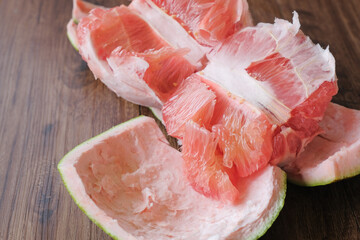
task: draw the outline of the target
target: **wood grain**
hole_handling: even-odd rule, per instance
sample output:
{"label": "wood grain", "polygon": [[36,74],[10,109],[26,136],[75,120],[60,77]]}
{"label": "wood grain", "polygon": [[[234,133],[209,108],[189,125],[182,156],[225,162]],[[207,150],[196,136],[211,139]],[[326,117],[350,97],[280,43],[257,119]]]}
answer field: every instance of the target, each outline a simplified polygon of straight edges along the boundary
{"label": "wood grain", "polygon": [[[62,183],[56,165],[64,154],[83,141],[104,131],[117,124],[141,114],[151,115],[148,109],[130,103],[118,98],[99,81],[94,81],[93,76],[79,55],[72,48],[66,37],[65,26],[71,14],[71,0],[63,1],[50,0],[14,1],[0,1],[0,147],[0,239],[110,239],[107,235],[85,216],[72,200]],[[328,45],[337,60],[337,72],[339,79],[339,93],[333,100],[348,107],[360,109],[360,13],[360,0],[248,0],[255,22],[273,22],[274,17],[291,19],[293,10],[298,11],[304,32],[324,47]],[[289,184],[285,207],[279,217],[263,239],[360,239],[360,176],[324,187],[310,188],[299,187]],[[110,7],[122,1],[96,1]]]}

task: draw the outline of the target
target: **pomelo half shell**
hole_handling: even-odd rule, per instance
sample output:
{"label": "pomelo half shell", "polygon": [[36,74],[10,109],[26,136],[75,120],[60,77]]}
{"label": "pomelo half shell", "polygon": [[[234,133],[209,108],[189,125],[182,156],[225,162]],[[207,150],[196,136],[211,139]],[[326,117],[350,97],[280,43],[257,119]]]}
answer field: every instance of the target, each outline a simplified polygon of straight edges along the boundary
{"label": "pomelo half shell", "polygon": [[58,168],[67,189],[74,200],[87,216],[106,232],[115,239],[255,239],[263,235],[277,217],[284,204],[286,185],[286,175],[279,167],[268,166],[249,177],[243,179],[236,184],[241,196],[240,201],[235,205],[227,204],[207,198],[193,189],[185,177],[181,153],[170,146],[153,119],[142,116],[121,124],[81,144],[66,155],[59,164]]}

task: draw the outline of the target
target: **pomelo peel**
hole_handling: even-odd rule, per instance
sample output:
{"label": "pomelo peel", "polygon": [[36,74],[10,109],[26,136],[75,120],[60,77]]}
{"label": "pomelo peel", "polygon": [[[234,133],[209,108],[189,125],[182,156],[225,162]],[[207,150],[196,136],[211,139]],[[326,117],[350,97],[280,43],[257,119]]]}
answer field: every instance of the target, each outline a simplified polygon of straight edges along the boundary
{"label": "pomelo peel", "polygon": [[[269,166],[256,173],[248,178],[241,180],[238,184],[243,185],[242,200],[236,205],[225,205],[217,201],[212,200],[194,191],[190,185],[183,178],[180,168],[175,179],[179,179],[179,181],[163,183],[165,188],[158,188],[158,185],[147,185],[147,175],[139,175],[144,183],[142,187],[151,193],[159,191],[154,197],[154,209],[150,204],[141,212],[130,212],[121,218],[121,209],[111,212],[102,204],[101,195],[108,194],[109,185],[103,185],[97,194],[91,188],[90,175],[84,175],[85,171],[90,165],[94,174],[107,165],[96,167],[95,162],[111,161],[122,166],[127,166],[127,160],[118,155],[122,160],[118,160],[110,155],[106,147],[95,156],[98,146],[105,146],[121,139],[126,139],[130,136],[140,142],[152,141],[155,149],[159,146],[163,149],[169,149],[177,156],[168,156],[166,161],[162,162],[161,158],[165,156],[160,152],[159,159],[162,164],[168,162],[177,166],[181,166],[180,154],[177,150],[165,145],[165,138],[153,119],[142,116],[121,124],[81,144],[70,152],[60,161],[58,168],[66,187],[76,203],[86,215],[114,239],[137,239],[142,235],[149,239],[172,239],[169,234],[174,230],[163,227],[167,225],[156,225],[156,232],[149,232],[145,224],[148,220],[144,216],[160,216],[168,212],[155,207],[164,204],[169,207],[183,206],[190,209],[182,215],[180,210],[179,215],[168,215],[165,221],[171,225],[177,223],[176,228],[184,232],[173,235],[173,238],[200,239],[208,239],[217,235],[219,239],[257,239],[270,227],[282,208],[286,190],[286,175],[280,168]],[[127,221],[139,220],[141,221],[131,222],[144,230],[134,230],[128,229],[123,221],[131,216]],[[127,173],[126,169],[120,176],[125,182],[132,179],[138,171]],[[163,167],[155,167],[161,182],[164,176]],[[127,157],[136,156],[140,153],[146,155],[146,151],[152,151],[149,146],[137,153]],[[180,194],[164,198],[164,194],[170,190]],[[128,142],[129,146],[124,146],[125,149],[130,149],[138,144],[135,142]],[[147,138],[143,133],[150,129],[149,134],[153,134],[150,140],[144,140]],[[153,160],[144,159],[144,162],[140,161],[139,170],[148,160],[150,165]],[[113,195],[115,203],[120,196]],[[153,210],[154,214],[149,215],[145,214]],[[157,224],[156,221],[152,223],[150,218],[148,224]],[[202,228],[205,232],[199,232],[198,228]],[[120,194],[126,194],[125,188]],[[129,206],[132,210],[139,209]],[[127,185],[131,190],[133,185]],[[101,156],[111,157],[105,159]],[[114,218],[118,213],[120,217]],[[188,217],[183,218],[190,215],[190,224]],[[136,198],[134,203],[138,204]],[[197,226],[191,228],[192,224]],[[92,200],[96,198],[96,203]],[[103,177],[101,181],[105,181]]]}

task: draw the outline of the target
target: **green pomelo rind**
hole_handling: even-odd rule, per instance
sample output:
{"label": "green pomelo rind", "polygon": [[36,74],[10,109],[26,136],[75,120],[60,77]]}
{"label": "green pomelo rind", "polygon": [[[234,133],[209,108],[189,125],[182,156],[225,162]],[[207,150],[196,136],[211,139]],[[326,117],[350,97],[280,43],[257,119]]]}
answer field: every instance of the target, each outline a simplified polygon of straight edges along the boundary
{"label": "green pomelo rind", "polygon": [[67,33],[67,37],[73,47],[76,51],[79,51],[79,49],[77,45],[75,44],[74,40],[71,35],[71,33],[70,35],[68,31]]}
{"label": "green pomelo rind", "polygon": [[156,108],[150,107],[150,109],[154,116],[164,125],[164,122],[162,116],[162,111]]}
{"label": "green pomelo rind", "polygon": [[303,179],[301,175],[294,174],[288,173],[288,181],[292,183],[299,186],[310,187],[322,186],[326,185],[343,180],[354,177],[358,175],[360,175],[360,164],[357,168],[350,172],[349,173],[337,178],[337,176],[332,176],[329,178],[317,179],[315,175],[313,178]]}
{"label": "green pomelo rind", "polygon": [[62,169],[62,165],[74,152],[84,146],[96,140],[104,135],[105,135],[117,129],[123,128],[137,120],[142,119],[147,117],[143,116],[139,116],[135,118],[134,118],[115,126],[104,132],[92,138],[91,138],[75,147],[62,158],[58,164],[57,168],[60,173],[61,178],[66,188],[73,200],[76,204],[85,214],[88,218],[92,221],[107,234],[114,239],[120,240],[120,239],[107,230],[107,229],[90,214],[85,210],[86,207],[81,205],[81,203],[77,200],[76,195],[76,193],[73,193],[68,185],[68,184],[63,174]]}
{"label": "green pomelo rind", "polygon": [[251,239],[255,240],[258,239],[264,235],[276,220],[280,213],[283,208],[285,202],[287,187],[287,175],[283,170],[282,172],[282,179],[280,191],[278,199],[276,202],[276,206],[272,215],[267,218],[266,220],[263,228],[259,230],[260,231],[249,239]]}

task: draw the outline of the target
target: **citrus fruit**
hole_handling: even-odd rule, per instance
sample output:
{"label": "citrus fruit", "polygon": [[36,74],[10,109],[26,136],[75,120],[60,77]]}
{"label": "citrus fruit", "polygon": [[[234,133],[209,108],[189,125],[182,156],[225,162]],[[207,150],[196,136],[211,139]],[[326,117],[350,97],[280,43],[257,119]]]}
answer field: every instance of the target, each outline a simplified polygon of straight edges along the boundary
{"label": "citrus fruit", "polygon": [[320,131],[318,124],[322,117],[330,100],[337,92],[337,79],[335,73],[335,61],[328,48],[324,50],[318,45],[313,44],[299,29],[300,25],[296,11],[292,23],[284,20],[276,19],[274,24],[259,24],[255,27],[248,27],[234,34],[225,40],[223,44],[217,46],[209,55],[209,63],[202,72],[204,78],[217,84],[228,90],[234,95],[241,97],[268,116],[272,124],[279,126],[274,137],[272,164],[279,164],[286,159],[298,155],[306,144],[312,140]]}
{"label": "citrus fruit", "polygon": [[360,141],[359,139],[360,131],[359,127],[360,123],[360,111],[346,108],[333,103],[330,103],[325,113],[324,118],[320,123],[323,132],[307,145],[304,151],[296,158],[283,167],[288,173],[289,180],[300,185],[311,186],[323,185],[360,174]]}
{"label": "citrus fruit", "polygon": [[86,215],[114,239],[187,239],[191,240],[214,239],[256,239],[266,232],[278,215],[283,206],[286,188],[286,175],[280,168],[269,166],[251,176],[236,183],[239,187],[239,199],[235,205],[212,200],[195,191],[185,179],[184,170],[184,163],[181,158],[181,153],[171,147],[153,119],[146,117],[139,117],[115,127],[81,144],[68,153],[59,163],[58,168],[67,189],[77,205],[81,208]]}
{"label": "citrus fruit", "polygon": [[[184,127],[188,121],[193,121],[204,128],[202,134],[208,133],[208,138],[214,138],[211,149],[215,149],[204,155],[200,150],[205,148],[209,141],[204,141],[200,148],[196,145],[202,142],[196,139],[195,134],[191,135],[195,140],[183,139],[184,159],[188,159],[186,151],[197,157],[193,159],[193,167],[190,163],[185,166],[192,172],[190,179],[195,189],[206,195],[218,198],[218,192],[225,192],[222,180],[210,186],[208,182],[204,180],[218,172],[219,167],[210,167],[203,171],[193,171],[199,164],[198,156],[210,158],[201,161],[213,166],[218,166],[214,162],[230,169],[234,167],[236,171],[227,176],[231,179],[245,177],[264,167],[269,163],[283,165],[300,154],[304,148],[321,130],[318,124],[321,120],[325,110],[332,97],[337,91],[334,60],[328,49],[324,50],[319,46],[312,43],[299,29],[300,24],[296,12],[292,24],[286,21],[277,19],[274,24],[260,24],[255,27],[246,28],[232,35],[210,53],[208,65],[200,72],[191,76],[190,79],[198,79],[207,86],[201,87],[192,87],[193,81],[184,81],[184,86],[163,106],[163,117],[165,125],[169,134],[180,139],[183,135]],[[221,171],[222,176],[230,173]],[[232,195],[222,194],[232,199]],[[213,174],[208,173],[213,170]]]}

